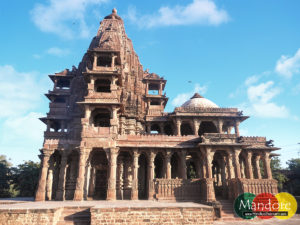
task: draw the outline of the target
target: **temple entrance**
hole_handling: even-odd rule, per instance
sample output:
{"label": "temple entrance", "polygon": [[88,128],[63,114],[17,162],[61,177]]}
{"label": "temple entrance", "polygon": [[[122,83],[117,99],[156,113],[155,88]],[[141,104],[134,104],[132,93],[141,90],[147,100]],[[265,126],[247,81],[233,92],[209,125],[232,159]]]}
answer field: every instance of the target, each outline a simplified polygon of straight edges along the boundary
{"label": "temple entrance", "polygon": [[226,167],[226,159],[225,161],[226,156],[220,152],[217,151],[214,156],[214,160],[212,162],[212,170],[214,181],[214,185],[215,195],[217,199],[227,199],[228,197],[228,183],[225,181],[227,180],[226,175],[227,174]]}
{"label": "temple entrance", "polygon": [[148,197],[148,176],[147,159],[144,153],[142,153],[139,158],[138,163],[139,163],[138,176],[138,198],[141,199],[147,199]]}
{"label": "temple entrance", "polygon": [[96,149],[91,152],[91,160],[90,158],[91,167],[90,180],[89,178],[90,183],[89,188],[89,196],[93,198],[94,199],[101,200],[105,200],[107,195],[108,174],[108,162],[105,151],[98,149]]}

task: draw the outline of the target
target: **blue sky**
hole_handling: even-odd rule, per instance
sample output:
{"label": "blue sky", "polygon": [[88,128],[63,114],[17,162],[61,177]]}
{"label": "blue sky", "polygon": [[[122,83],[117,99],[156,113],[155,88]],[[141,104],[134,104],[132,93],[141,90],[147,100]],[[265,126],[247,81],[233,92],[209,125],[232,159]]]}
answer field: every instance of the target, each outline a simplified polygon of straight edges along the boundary
{"label": "blue sky", "polygon": [[8,156],[15,165],[25,160],[38,160],[39,149],[42,148],[44,125],[36,119],[48,113],[48,101],[43,94],[53,87],[47,75],[78,65],[92,38],[96,34],[100,21],[116,6],[119,15],[123,18],[127,34],[132,40],[136,51],[144,68],[163,76],[168,80],[166,90],[169,100],[166,110],[171,111],[186,100],[196,91],[222,107],[237,107],[251,117],[241,124],[241,134],[247,136],[265,136],[269,139],[273,139],[276,146],[283,148],[279,152],[284,165],[288,159],[298,156],[300,137],[300,106],[299,102],[300,88],[300,2],[289,0],[194,0],[140,1],[94,0],[14,0],[0,2],[0,25],[1,29],[0,42],[0,153]]}

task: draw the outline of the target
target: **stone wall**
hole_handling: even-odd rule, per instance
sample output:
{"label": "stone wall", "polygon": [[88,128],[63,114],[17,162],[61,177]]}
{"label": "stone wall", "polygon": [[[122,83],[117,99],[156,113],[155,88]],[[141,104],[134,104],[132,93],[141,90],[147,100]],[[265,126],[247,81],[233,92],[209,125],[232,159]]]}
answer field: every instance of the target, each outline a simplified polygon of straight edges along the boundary
{"label": "stone wall", "polygon": [[140,207],[132,208],[99,208],[95,207],[91,209],[91,225],[105,224],[107,225],[114,224],[118,225],[119,224],[167,224],[171,225],[178,224],[195,224],[199,225],[204,224],[213,224],[213,208],[195,208],[167,207],[163,208],[159,207],[155,208],[155,207],[144,208]]}
{"label": "stone wall", "polygon": [[3,208],[0,212],[0,224],[3,225],[29,225],[27,224],[34,225],[56,225],[61,213],[61,209],[59,208],[56,208],[52,209],[11,209],[3,210]]}

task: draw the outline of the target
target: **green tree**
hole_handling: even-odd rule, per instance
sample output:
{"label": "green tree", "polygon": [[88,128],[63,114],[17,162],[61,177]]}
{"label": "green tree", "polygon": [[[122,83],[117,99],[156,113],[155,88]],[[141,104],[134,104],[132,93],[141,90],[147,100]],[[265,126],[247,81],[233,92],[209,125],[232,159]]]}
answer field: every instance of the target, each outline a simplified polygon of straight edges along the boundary
{"label": "green tree", "polygon": [[40,164],[32,161],[25,161],[24,163],[19,165],[16,167],[12,168],[13,174],[13,179],[14,187],[18,192],[19,190],[19,196],[24,197],[33,197],[37,186],[39,176],[39,172]]}
{"label": "green tree", "polygon": [[300,158],[294,158],[292,159],[287,161],[288,166],[289,170],[294,171],[300,173]]}
{"label": "green tree", "polygon": [[282,170],[281,163],[279,157],[276,156],[271,158],[270,166],[272,171],[273,178],[277,180],[278,182],[278,186],[279,192],[281,192],[283,188],[283,184],[289,179],[279,170]]}
{"label": "green tree", "polygon": [[11,180],[11,168],[12,164],[7,160],[5,155],[0,155],[0,198],[7,197],[12,197],[14,192],[12,187]]}
{"label": "green tree", "polygon": [[289,175],[290,181],[288,184],[289,187],[290,185],[290,189],[294,195],[300,195],[300,158],[294,158],[292,159],[287,161],[288,167],[289,171],[290,169],[290,173]]}

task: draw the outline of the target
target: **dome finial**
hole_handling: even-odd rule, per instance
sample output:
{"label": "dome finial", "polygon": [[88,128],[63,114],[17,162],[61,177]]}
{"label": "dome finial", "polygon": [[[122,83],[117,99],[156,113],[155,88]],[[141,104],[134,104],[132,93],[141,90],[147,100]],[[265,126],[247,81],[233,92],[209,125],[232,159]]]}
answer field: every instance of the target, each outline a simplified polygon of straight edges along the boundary
{"label": "dome finial", "polygon": [[199,93],[195,93],[191,98],[191,99],[196,98],[203,98],[203,95],[202,97]]}
{"label": "dome finial", "polygon": [[113,14],[117,14],[117,9],[115,8],[113,8],[112,11]]}

